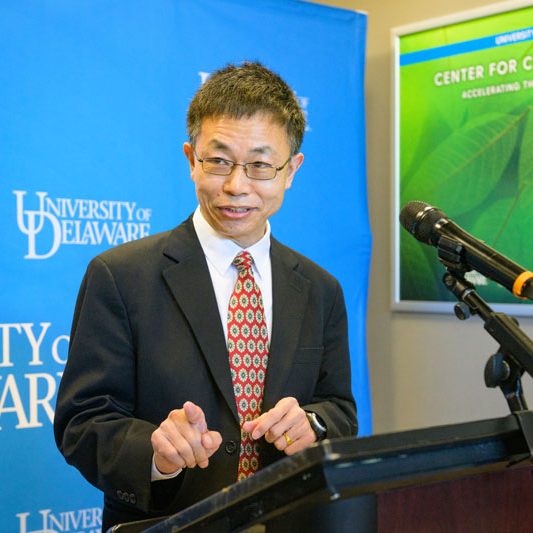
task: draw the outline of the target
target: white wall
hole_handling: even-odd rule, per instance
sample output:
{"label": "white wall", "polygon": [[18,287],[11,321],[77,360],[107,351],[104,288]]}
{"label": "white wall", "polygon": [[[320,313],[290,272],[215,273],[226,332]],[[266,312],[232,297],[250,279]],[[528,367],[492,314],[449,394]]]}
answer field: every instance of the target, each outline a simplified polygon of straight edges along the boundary
{"label": "white wall", "polygon": [[[372,231],[374,239],[368,313],[368,351],[372,392],[374,427],[376,433],[501,416],[509,412],[501,391],[486,388],[482,379],[486,360],[498,347],[484,330],[482,320],[475,316],[463,323],[451,315],[392,312],[391,307],[392,218],[391,213],[392,182],[391,171],[391,76],[392,54],[390,30],[394,27],[484,6],[491,3],[481,0],[437,0],[433,2],[386,0],[314,0],[318,3],[368,12],[367,74],[366,78],[368,165],[368,191]],[[526,397],[533,409],[533,380],[527,375],[523,378]],[[523,331],[533,338],[533,318],[520,318]]]}

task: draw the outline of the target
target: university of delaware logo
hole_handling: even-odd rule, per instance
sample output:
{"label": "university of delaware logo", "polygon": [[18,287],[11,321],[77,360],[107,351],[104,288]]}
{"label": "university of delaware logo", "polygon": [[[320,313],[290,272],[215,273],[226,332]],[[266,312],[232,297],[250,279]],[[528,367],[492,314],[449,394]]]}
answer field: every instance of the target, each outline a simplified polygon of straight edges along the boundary
{"label": "university of delaware logo", "polygon": [[16,516],[19,520],[19,533],[101,533],[102,519],[102,508],[89,508],[55,512],[50,509],[39,510],[38,514],[27,512],[18,513]]}
{"label": "university of delaware logo", "polygon": [[16,198],[16,217],[18,229],[27,237],[27,252],[24,259],[43,260],[52,257],[62,245],[106,245],[113,246],[149,235],[152,209],[137,206],[137,202],[64,198],[50,198],[47,192],[36,192],[32,195],[26,191],[16,190],[12,192]]}

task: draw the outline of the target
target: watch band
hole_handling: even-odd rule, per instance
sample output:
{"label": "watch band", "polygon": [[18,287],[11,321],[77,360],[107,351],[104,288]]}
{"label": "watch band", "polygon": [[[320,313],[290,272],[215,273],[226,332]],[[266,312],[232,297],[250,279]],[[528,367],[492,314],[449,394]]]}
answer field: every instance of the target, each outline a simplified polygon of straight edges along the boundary
{"label": "watch band", "polygon": [[321,418],[314,412],[306,411],[307,419],[311,427],[315,434],[318,442],[324,440],[327,436],[327,428],[325,424]]}

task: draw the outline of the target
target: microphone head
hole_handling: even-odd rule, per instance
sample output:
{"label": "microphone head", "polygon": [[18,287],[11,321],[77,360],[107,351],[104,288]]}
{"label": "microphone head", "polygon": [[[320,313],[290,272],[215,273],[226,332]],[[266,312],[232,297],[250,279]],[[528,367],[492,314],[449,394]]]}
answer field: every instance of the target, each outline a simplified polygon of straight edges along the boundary
{"label": "microphone head", "polygon": [[418,240],[427,244],[437,244],[433,240],[440,238],[434,231],[435,223],[443,219],[447,219],[446,215],[438,209],[422,201],[410,201],[401,210],[399,218],[402,226]]}

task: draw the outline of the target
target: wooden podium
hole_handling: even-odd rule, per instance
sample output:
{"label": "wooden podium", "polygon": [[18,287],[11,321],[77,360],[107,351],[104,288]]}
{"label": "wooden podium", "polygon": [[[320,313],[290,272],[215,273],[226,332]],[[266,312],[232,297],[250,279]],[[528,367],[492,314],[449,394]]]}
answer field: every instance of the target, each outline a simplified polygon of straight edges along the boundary
{"label": "wooden podium", "polygon": [[386,533],[413,532],[533,532],[533,412],[524,411],[502,418],[428,428],[355,439],[350,438],[325,441],[267,467],[249,479],[231,486],[164,520],[139,522],[121,525],[115,530],[126,533],[145,531],[150,533],[177,532],[217,532],[245,531],[252,526],[259,531],[264,524],[267,532],[381,532]]}

